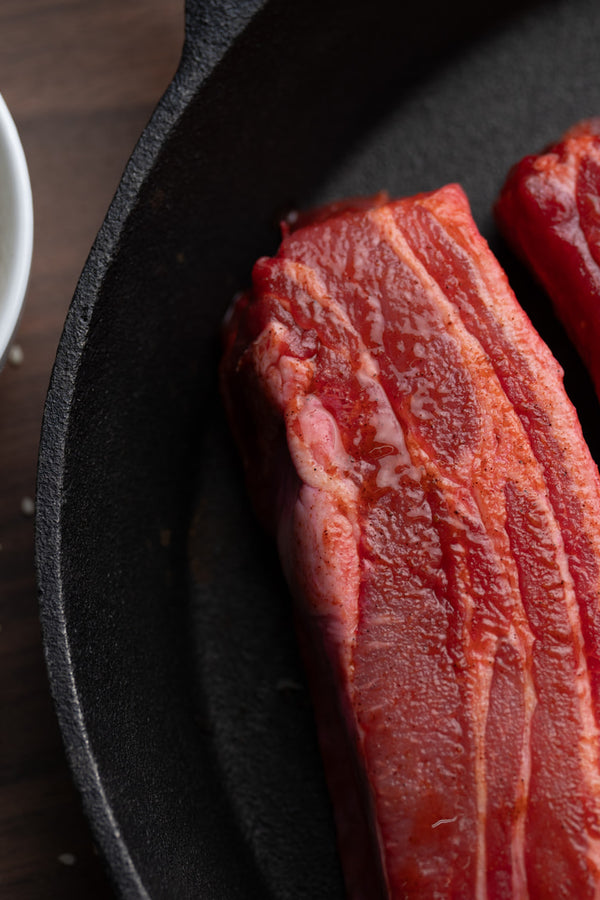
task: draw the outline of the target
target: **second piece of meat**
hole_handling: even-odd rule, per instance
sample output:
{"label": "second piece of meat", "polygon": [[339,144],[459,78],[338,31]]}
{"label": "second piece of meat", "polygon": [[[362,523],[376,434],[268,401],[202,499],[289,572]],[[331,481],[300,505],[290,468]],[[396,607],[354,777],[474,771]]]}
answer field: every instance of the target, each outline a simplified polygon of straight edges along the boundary
{"label": "second piece of meat", "polygon": [[560,140],[540,154],[524,157],[510,172],[496,205],[497,222],[507,241],[530,267],[551,298],[557,314],[590,372],[596,391],[600,395],[600,118],[583,121],[572,128]]}

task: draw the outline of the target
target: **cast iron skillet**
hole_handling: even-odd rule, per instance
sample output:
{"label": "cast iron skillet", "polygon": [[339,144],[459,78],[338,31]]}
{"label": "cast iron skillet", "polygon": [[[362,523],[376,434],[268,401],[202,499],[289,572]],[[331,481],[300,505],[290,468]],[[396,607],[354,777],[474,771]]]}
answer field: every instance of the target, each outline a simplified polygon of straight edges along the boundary
{"label": "cast iron skillet", "polygon": [[[470,196],[476,220],[506,265],[523,303],[568,370],[567,383],[587,425],[599,415],[588,381],[538,290],[496,238],[489,209],[510,164],[556,137],[576,119],[600,112],[600,9],[594,0],[568,0],[534,4],[480,3],[283,0],[189,0],[182,65],[139,142],[85,267],[66,322],[47,399],[39,460],[37,551],[43,630],[50,679],[73,775],[117,891],[127,898],[342,898],[343,892],[329,807],[302,672],[297,658],[288,600],[272,548],[253,522],[220,406],[215,378],[221,318],[234,293],[248,283],[252,260],[277,246],[277,219],[286,209],[386,188],[396,197],[460,180]],[[596,428],[586,432],[597,450]]]}

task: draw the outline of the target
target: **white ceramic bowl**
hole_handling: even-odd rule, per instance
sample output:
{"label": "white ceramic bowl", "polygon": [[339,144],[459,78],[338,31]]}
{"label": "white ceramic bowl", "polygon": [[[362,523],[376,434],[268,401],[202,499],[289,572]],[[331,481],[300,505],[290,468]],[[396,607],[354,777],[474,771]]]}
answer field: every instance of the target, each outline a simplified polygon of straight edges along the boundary
{"label": "white ceramic bowl", "polygon": [[19,319],[24,300],[30,271],[33,241],[33,208],[30,182],[25,157],[16,126],[0,93],[0,368],[4,360]]}

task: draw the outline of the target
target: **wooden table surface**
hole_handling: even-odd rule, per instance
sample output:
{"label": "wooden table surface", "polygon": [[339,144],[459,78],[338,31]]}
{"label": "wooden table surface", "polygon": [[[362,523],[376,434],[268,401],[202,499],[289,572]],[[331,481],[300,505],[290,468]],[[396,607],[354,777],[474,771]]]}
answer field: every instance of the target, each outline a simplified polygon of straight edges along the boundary
{"label": "wooden table surface", "polygon": [[54,713],[45,670],[37,606],[33,541],[33,516],[27,514],[27,498],[34,499],[38,442],[44,400],[60,333],[79,274],[135,142],[176,69],[183,39],[184,0],[2,0],[0,7],[0,89],[19,130],[29,166],[34,201],[35,239],[31,278],[24,312],[15,340],[23,352],[20,366],[8,363],[0,375],[0,894],[10,900],[91,900],[113,896],[72,785]]}

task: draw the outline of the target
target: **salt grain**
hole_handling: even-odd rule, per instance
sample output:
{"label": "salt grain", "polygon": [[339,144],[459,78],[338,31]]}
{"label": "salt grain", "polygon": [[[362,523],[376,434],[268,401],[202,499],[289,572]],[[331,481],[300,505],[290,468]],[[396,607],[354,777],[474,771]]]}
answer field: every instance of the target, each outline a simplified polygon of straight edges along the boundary
{"label": "salt grain", "polygon": [[71,866],[75,865],[76,861],[76,856],[71,853],[63,853],[58,856],[58,861],[64,865]]}
{"label": "salt grain", "polygon": [[21,511],[23,515],[28,516],[33,516],[35,509],[35,505],[33,499],[30,497],[26,496],[21,499]]}
{"label": "salt grain", "polygon": [[24,354],[22,348],[19,344],[13,344],[10,348],[8,352],[7,359],[10,364],[16,367],[20,366],[23,362],[24,358]]}

